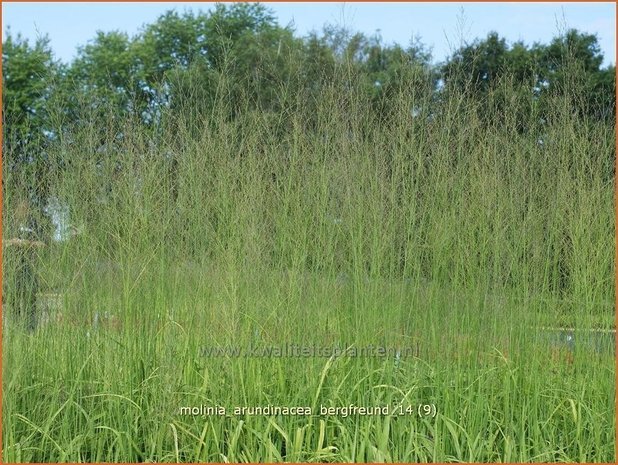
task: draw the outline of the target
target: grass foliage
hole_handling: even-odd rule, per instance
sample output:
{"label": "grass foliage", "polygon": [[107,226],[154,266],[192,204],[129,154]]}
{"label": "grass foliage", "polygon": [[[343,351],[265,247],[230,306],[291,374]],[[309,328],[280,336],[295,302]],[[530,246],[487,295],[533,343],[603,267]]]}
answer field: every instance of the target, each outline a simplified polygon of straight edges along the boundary
{"label": "grass foliage", "polygon": [[[49,149],[46,176],[4,170],[4,239],[16,230],[10,203],[34,183],[45,183],[50,194],[69,207],[71,223],[83,232],[67,241],[53,243],[39,255],[42,293],[59,292],[58,304],[45,310],[46,319],[32,335],[11,324],[10,308],[4,308],[3,353],[3,455],[5,461],[164,462],[332,462],[519,461],[615,462],[615,353],[578,345],[573,352],[547,341],[536,327],[614,328],[614,187],[615,127],[572,113],[577,91],[568,88],[550,101],[551,116],[542,120],[534,108],[534,97],[503,81],[482,98],[467,90],[444,88],[437,100],[420,74],[395,93],[377,99],[342,66],[339,79],[316,94],[291,95],[282,84],[278,109],[249,112],[247,101],[229,101],[224,81],[213,108],[203,112],[164,112],[157,130],[134,121],[89,119],[85,106],[78,130],[64,130]],[[372,345],[390,349],[385,356],[239,357],[226,350],[285,346],[356,348]],[[312,406],[311,416],[233,414],[234,406]],[[389,415],[320,415],[320,407],[391,406]],[[224,406],[226,415],[180,415],[180,406]],[[434,406],[436,414],[418,414],[420,404]],[[224,348],[222,356],[207,355],[207,349]],[[12,256],[8,248],[4,254],[5,270]],[[16,285],[5,273],[6,286]]]}

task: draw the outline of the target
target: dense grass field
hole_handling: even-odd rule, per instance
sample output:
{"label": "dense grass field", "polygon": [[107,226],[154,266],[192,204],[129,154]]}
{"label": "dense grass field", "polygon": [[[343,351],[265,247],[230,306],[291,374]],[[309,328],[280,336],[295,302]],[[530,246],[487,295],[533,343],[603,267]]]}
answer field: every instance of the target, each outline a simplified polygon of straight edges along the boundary
{"label": "dense grass field", "polygon": [[[81,233],[65,241],[53,242],[38,256],[41,276],[39,328],[32,333],[19,329],[6,305],[3,309],[3,460],[33,462],[433,462],[615,462],[615,353],[611,348],[552,340],[541,327],[571,327],[579,331],[614,328],[614,189],[615,127],[573,114],[569,92],[550,100],[551,117],[543,120],[530,109],[531,99],[502,83],[484,102],[465,92],[444,92],[441,102],[430,102],[431,93],[410,87],[394,98],[389,114],[370,112],[364,90],[341,82],[313,100],[283,99],[279,112],[244,111],[234,119],[221,116],[229,103],[223,98],[211,114],[170,113],[158,133],[133,122],[109,120],[60,138],[50,151],[49,191],[70,210],[70,221]],[[4,191],[4,240],[15,229],[10,202],[20,193]],[[4,269],[10,269],[11,249],[4,250]],[[16,284],[5,272],[7,292]],[[251,411],[269,406],[276,412]],[[113,137],[121,126],[123,138]]]}

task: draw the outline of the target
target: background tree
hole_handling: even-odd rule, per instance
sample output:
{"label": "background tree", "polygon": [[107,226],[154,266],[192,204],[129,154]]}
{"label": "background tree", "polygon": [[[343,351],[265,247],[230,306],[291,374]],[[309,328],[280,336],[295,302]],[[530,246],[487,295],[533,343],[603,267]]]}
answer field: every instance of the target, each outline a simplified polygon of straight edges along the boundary
{"label": "background tree", "polygon": [[[614,112],[615,67],[601,68],[603,57],[596,35],[583,33],[573,29],[553,39],[549,45],[536,43],[529,47],[520,41],[510,45],[494,31],[483,40],[477,40],[460,48],[448,58],[441,68],[441,75],[446,85],[471,92],[478,101],[480,114],[489,125],[487,118],[506,113],[506,108],[514,105],[505,98],[505,92],[500,90],[500,85],[509,87],[508,95],[520,101],[515,106],[526,112],[531,111],[539,113],[539,121],[546,120],[549,106],[546,101],[559,95],[570,96],[573,105],[578,113],[597,118],[613,118]],[[534,130],[528,125],[517,130]],[[487,105],[493,106],[495,111],[487,111]],[[529,118],[516,118],[525,122]]]}
{"label": "background tree", "polygon": [[8,31],[3,46],[2,68],[3,76],[3,96],[2,103],[3,119],[4,163],[12,169],[19,165],[34,163],[40,156],[48,136],[48,109],[46,103],[50,93],[50,86],[54,78],[58,65],[53,59],[48,37],[38,38],[33,46],[20,35],[14,36]]}
{"label": "background tree", "polygon": [[546,93],[576,93],[578,97],[573,103],[579,113],[599,118],[614,118],[615,108],[615,66],[602,69],[603,55],[596,35],[584,33],[571,28],[566,33],[554,38],[549,45],[541,48],[541,67],[540,84]]}
{"label": "background tree", "polygon": [[[8,30],[3,45],[2,69],[3,77],[2,120],[3,126],[3,185],[6,189],[4,193],[20,191],[20,196],[25,196],[30,207],[35,228],[40,235],[47,234],[49,227],[49,220],[44,213],[48,196],[50,176],[50,167],[47,148],[53,136],[50,125],[48,101],[53,84],[60,66],[53,58],[49,40],[46,36],[40,38],[32,45],[20,35],[14,36]],[[4,223],[10,228],[14,227],[9,221]]]}
{"label": "background tree", "polygon": [[[406,48],[398,44],[384,44],[379,34],[370,36],[331,25],[300,39],[290,27],[280,27],[271,11],[261,4],[218,4],[209,12],[168,11],[133,37],[118,31],[97,33],[93,40],[79,49],[76,60],[65,66],[54,61],[46,38],[31,46],[19,36],[6,35],[3,59],[4,83],[5,160],[12,167],[31,161],[45,153],[39,149],[52,138],[75,133],[70,128],[88,125],[99,126],[98,141],[91,141],[94,153],[122,136],[125,117],[159,132],[167,122],[184,120],[193,134],[199,134],[201,126],[220,120],[219,116],[235,119],[255,110],[269,119],[280,135],[286,132],[284,113],[292,106],[303,106],[309,128],[323,88],[337,86],[343,99],[348,89],[361,89],[377,120],[396,111],[399,93],[405,89],[429,87],[435,109],[423,104],[427,116],[437,111],[437,104],[452,87],[466,90],[485,124],[504,124],[505,109],[514,107],[520,112],[537,112],[541,121],[546,99],[577,90],[577,112],[597,118],[614,118],[615,67],[601,68],[603,58],[596,36],[571,29],[548,44],[509,43],[495,32],[460,48],[438,68],[431,65],[431,54],[418,39]],[[532,119],[515,117],[508,124],[520,131],[539,129],[513,123]]]}

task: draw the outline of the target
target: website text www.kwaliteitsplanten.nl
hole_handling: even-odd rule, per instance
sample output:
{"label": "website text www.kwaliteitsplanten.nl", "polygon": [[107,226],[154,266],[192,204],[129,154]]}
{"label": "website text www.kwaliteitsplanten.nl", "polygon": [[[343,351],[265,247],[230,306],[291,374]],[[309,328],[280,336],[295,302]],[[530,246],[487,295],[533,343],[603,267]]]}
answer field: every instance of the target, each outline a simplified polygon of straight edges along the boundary
{"label": "website text www.kwaliteitsplanten.nl", "polygon": [[220,346],[201,346],[200,355],[204,357],[256,358],[263,357],[288,358],[337,357],[392,357],[397,359],[401,358],[418,356],[418,347],[388,347],[370,344],[365,346],[357,347],[352,345],[348,346],[329,346],[303,345],[292,343],[286,343],[281,345],[267,346],[236,346],[232,345]]}

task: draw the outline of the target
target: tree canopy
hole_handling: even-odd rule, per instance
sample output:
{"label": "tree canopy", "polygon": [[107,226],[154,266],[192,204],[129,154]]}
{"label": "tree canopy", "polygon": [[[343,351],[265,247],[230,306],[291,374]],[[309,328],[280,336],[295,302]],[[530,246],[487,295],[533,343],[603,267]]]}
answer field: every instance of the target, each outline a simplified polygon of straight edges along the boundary
{"label": "tree canopy", "polygon": [[[279,25],[272,12],[262,4],[237,3],[230,5],[218,4],[209,12],[168,11],[132,37],[122,31],[98,32],[92,40],[78,49],[76,58],[67,65],[55,60],[47,38],[40,38],[33,44],[8,30],[3,43],[3,124],[5,163],[9,170],[28,171],[44,156],[46,144],[68,128],[105,120],[107,125],[100,125],[100,132],[115,131],[118,139],[123,137],[123,122],[127,117],[156,131],[165,121],[164,115],[178,115],[197,132],[216,108],[227,119],[241,118],[247,112],[258,111],[271,116],[281,130],[286,110],[291,105],[302,105],[306,110],[306,124],[310,127],[317,96],[337,81],[346,89],[362,89],[377,121],[387,117],[397,105],[399,92],[416,88],[431,95],[423,103],[425,116],[440,112],[441,95],[454,89],[464,90],[478,100],[481,120],[487,106],[516,107],[516,111],[537,112],[541,121],[544,117],[545,101],[575,90],[578,96],[575,111],[587,118],[615,121],[615,66],[602,68],[603,56],[596,35],[574,30],[558,35],[548,44],[509,43],[496,32],[462,46],[442,63],[434,65],[430,52],[417,37],[406,46],[385,43],[379,34],[369,35],[327,25],[322,31],[299,37],[292,28]],[[507,96],[502,90],[506,84],[517,91]],[[118,121],[118,127],[109,127],[110,115]],[[517,127],[518,131],[534,130],[530,127]],[[504,124],[494,120],[485,124]]]}

